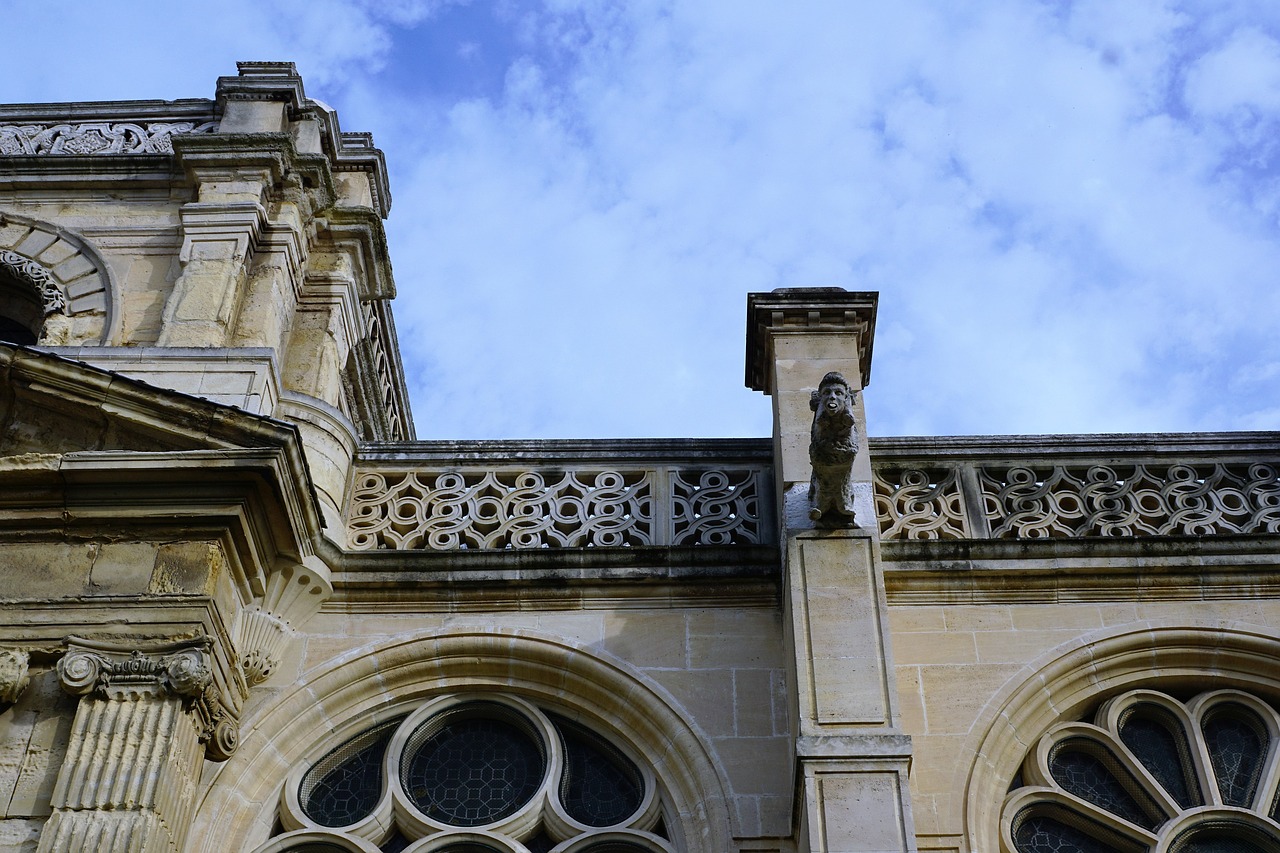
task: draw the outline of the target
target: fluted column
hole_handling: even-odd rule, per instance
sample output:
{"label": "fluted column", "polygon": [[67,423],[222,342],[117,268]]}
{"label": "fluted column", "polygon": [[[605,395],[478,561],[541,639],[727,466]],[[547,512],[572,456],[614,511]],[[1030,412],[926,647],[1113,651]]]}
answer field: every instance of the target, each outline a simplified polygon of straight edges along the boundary
{"label": "fluted column", "polygon": [[53,813],[41,834],[38,853],[169,853],[181,849],[192,811],[203,758],[224,759],[236,748],[236,723],[213,685],[207,639],[132,649],[73,639],[57,670],[65,691],[82,697],[75,716],[65,759],[52,798]]}

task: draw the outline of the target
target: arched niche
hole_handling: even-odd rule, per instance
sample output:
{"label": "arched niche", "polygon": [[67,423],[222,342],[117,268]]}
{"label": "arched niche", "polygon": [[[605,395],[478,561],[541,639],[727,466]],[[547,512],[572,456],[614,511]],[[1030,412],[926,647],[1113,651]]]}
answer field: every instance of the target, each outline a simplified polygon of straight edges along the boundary
{"label": "arched niche", "polygon": [[275,823],[283,781],[299,762],[316,758],[328,748],[374,723],[404,714],[432,696],[469,691],[500,691],[561,712],[624,741],[656,774],[670,803],[671,828],[689,851],[731,849],[729,806],[723,777],[702,736],[664,690],[621,661],[563,639],[538,635],[525,630],[460,631],[399,641],[348,654],[242,722],[242,741],[235,755],[218,769],[197,809],[187,853],[219,853],[228,849],[249,850],[267,839]]}
{"label": "arched niche", "polygon": [[1235,624],[1202,626],[1150,623],[1117,632],[1113,628],[1098,632],[1049,652],[1028,665],[991,699],[974,726],[963,753],[974,757],[971,763],[957,767],[956,789],[964,791],[964,833],[970,851],[999,851],[999,820],[1004,797],[1030,747],[1055,723],[1079,719],[1088,709],[1126,690],[1142,687],[1181,692],[1228,688],[1244,690],[1275,701],[1280,698],[1280,639],[1254,625]]}
{"label": "arched niche", "polygon": [[0,337],[18,343],[36,343],[47,346],[104,345],[113,342],[118,312],[113,310],[115,289],[109,266],[92,245],[82,237],[55,225],[0,210]]}

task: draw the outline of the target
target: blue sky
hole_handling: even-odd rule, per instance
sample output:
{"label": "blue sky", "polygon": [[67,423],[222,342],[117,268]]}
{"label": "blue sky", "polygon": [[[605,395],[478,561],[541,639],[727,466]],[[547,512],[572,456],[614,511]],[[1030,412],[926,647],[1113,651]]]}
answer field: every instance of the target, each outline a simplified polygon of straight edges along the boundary
{"label": "blue sky", "polygon": [[[767,435],[769,401],[742,387],[745,293],[785,286],[838,286],[882,294],[867,417],[872,435],[1280,429],[1280,4],[1272,2],[1031,2],[691,2],[227,0],[221,3],[72,3],[58,8],[56,53],[46,37],[8,40],[0,100],[9,102],[213,96],[214,81],[244,59],[296,61],[310,95],[336,107],[345,130],[370,130],[387,155],[395,201],[388,227],[399,294],[395,308],[420,437],[454,438]],[[48,3],[9,0],[5,14],[9,32],[51,33]]]}

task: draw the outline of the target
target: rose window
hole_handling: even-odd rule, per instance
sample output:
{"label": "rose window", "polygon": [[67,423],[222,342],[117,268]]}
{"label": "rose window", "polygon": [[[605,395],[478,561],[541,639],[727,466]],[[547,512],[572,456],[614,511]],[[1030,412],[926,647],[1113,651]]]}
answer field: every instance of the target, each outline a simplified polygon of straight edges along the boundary
{"label": "rose window", "polygon": [[293,771],[286,782],[276,833],[256,853],[675,853],[677,848],[663,821],[663,804],[654,776],[633,753],[580,722],[534,706],[513,696],[481,696],[436,698],[410,714],[376,722]]}
{"label": "rose window", "polygon": [[1230,689],[1204,693],[1185,703],[1155,690],[1135,690],[1110,699],[1099,708],[1092,722],[1061,723],[1043,735],[1024,761],[1021,775],[1004,804],[1001,829],[1004,853],[1280,853],[1280,714],[1252,695]]}

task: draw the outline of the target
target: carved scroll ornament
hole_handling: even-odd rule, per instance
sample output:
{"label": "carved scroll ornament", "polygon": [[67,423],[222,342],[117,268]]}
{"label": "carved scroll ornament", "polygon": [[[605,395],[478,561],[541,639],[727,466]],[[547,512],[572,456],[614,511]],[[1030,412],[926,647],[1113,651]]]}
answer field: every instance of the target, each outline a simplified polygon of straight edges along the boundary
{"label": "carved scroll ornament", "polygon": [[99,155],[122,154],[173,154],[172,136],[180,134],[215,132],[217,122],[175,122],[93,122],[73,124],[42,125],[38,124],[0,125],[0,155]]}
{"label": "carved scroll ornament", "polygon": [[68,642],[68,652],[58,661],[57,670],[63,689],[72,695],[81,696],[93,695],[100,699],[120,701],[140,701],[176,698],[184,700],[186,706],[195,716],[208,759],[219,761],[228,759],[238,746],[238,720],[226,706],[213,680],[208,651],[209,641],[204,639],[181,642],[144,651],[139,649],[126,650],[72,637]]}
{"label": "carved scroll ornament", "polygon": [[57,284],[52,272],[35,261],[15,252],[7,250],[0,250],[0,268],[21,280],[30,283],[39,292],[43,305],[43,312],[46,317],[56,313],[66,313],[67,307],[66,298]]}

